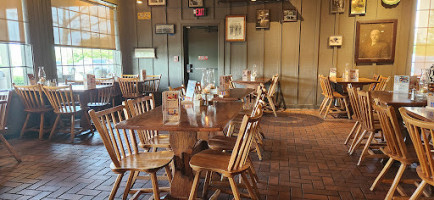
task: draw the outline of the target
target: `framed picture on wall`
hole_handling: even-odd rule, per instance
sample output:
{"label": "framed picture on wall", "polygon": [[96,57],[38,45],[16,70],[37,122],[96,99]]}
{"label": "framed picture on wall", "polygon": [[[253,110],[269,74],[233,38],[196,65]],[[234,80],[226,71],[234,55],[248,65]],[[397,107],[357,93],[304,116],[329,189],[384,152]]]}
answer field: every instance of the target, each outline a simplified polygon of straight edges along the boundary
{"label": "framed picture on wall", "polygon": [[256,15],[256,28],[259,29],[269,29],[270,27],[270,15],[269,10],[263,9],[259,10],[257,10]]}
{"label": "framed picture on wall", "polygon": [[166,4],[166,0],[148,0],[148,6],[165,6]]}
{"label": "framed picture on wall", "polygon": [[193,8],[204,7],[204,3],[203,0],[188,0],[188,6],[189,8]]}
{"label": "framed picture on wall", "polygon": [[175,32],[175,25],[173,24],[156,24],[155,27],[155,33],[158,34],[174,34]]}
{"label": "framed picture on wall", "polygon": [[356,29],[355,60],[357,64],[368,64],[375,63],[382,64],[393,63],[395,55],[396,36],[397,30],[397,19],[391,19],[389,20],[358,21],[356,25]]}
{"label": "framed picture on wall", "polygon": [[246,16],[240,15],[233,15],[231,16],[226,16],[225,21],[225,38],[227,42],[244,42],[246,39]]}
{"label": "framed picture on wall", "polygon": [[330,0],[330,13],[344,13],[345,9],[344,11],[345,5],[344,0]]}
{"label": "framed picture on wall", "polygon": [[350,16],[361,15],[365,15],[366,13],[366,4],[367,0],[351,0],[350,9]]}
{"label": "framed picture on wall", "polygon": [[342,46],[343,40],[342,36],[330,36],[329,39],[329,46],[332,47],[338,47]]}
{"label": "framed picture on wall", "polygon": [[297,21],[297,14],[298,16],[297,10],[293,9],[291,10],[283,10],[283,21],[286,22],[293,22]]}

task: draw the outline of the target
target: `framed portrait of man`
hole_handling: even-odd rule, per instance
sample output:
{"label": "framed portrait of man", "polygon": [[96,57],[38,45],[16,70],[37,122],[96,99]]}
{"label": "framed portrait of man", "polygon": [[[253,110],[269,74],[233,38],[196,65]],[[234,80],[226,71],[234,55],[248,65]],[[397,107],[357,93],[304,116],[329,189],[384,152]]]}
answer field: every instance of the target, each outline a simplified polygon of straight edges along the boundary
{"label": "framed portrait of man", "polygon": [[355,60],[357,64],[369,64],[373,63],[382,64],[393,63],[395,55],[396,36],[397,28],[397,19],[391,19],[389,20],[358,21],[356,27]]}

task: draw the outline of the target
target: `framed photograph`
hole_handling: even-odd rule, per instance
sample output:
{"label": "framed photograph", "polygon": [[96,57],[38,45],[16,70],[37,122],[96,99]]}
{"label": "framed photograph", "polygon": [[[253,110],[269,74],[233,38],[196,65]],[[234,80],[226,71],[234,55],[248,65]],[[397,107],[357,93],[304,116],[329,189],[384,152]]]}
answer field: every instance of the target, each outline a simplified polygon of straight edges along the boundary
{"label": "framed photograph", "polygon": [[166,4],[166,0],[148,0],[148,6],[165,6]]}
{"label": "framed photograph", "polygon": [[360,15],[365,15],[366,13],[366,6],[367,0],[351,0],[350,9],[350,14],[351,16]]}
{"label": "framed photograph", "polygon": [[397,19],[391,19],[389,20],[360,21],[357,22],[356,27],[356,34],[355,57],[356,63],[366,63],[364,64],[376,63],[380,64],[393,63],[395,55],[396,36],[397,30]]}
{"label": "framed photograph", "polygon": [[225,21],[225,37],[227,42],[244,42],[246,39],[246,16],[240,15],[233,15],[231,16],[226,16]]}
{"label": "framed photograph", "polygon": [[257,10],[256,15],[256,28],[259,29],[269,29],[270,27],[270,21],[269,10],[263,9],[259,10]]}
{"label": "framed photograph", "polygon": [[175,32],[175,25],[173,24],[156,24],[155,27],[155,33],[158,34],[174,34]]}
{"label": "framed photograph", "polygon": [[344,1],[345,0],[330,0],[330,13],[344,13],[345,8]]}
{"label": "framed photograph", "polygon": [[297,14],[297,10],[293,9],[294,10],[283,10],[283,21],[286,22],[294,22],[298,20],[297,18],[298,12]]}
{"label": "framed photograph", "polygon": [[329,46],[332,47],[338,47],[342,46],[343,39],[342,36],[330,36],[329,39]]}
{"label": "framed photograph", "polygon": [[189,8],[193,8],[204,7],[204,3],[203,0],[188,0],[188,6]]}

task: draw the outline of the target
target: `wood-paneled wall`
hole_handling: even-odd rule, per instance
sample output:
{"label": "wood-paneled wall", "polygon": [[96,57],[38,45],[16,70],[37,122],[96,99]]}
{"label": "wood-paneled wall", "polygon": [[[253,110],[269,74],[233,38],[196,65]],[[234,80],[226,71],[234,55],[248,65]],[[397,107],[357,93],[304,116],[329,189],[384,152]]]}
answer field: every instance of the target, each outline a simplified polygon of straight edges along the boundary
{"label": "wood-paneled wall", "polygon": [[[354,68],[360,69],[361,77],[370,77],[374,74],[389,76],[397,74],[408,74],[410,70],[409,61],[410,44],[412,29],[412,15],[415,5],[415,0],[404,0],[396,6],[390,7],[384,6],[380,0],[367,0],[367,14],[363,16],[349,16],[349,1],[345,1],[346,5],[345,13],[337,15],[329,13],[330,0],[292,0],[273,3],[260,4],[236,3],[220,3],[216,0],[203,0],[208,10],[208,16],[201,18],[193,18],[192,9],[187,7],[188,0],[167,0],[167,6],[149,7],[146,3],[137,5],[135,0],[121,0],[120,5],[120,40],[124,69],[124,73],[138,73],[141,69],[145,69],[151,74],[163,74],[161,89],[182,84],[183,80],[183,70],[182,27],[198,25],[217,25],[219,29],[219,75],[226,74],[232,74],[235,78],[239,78],[243,69],[251,68],[254,63],[258,68],[260,75],[271,76],[279,72],[281,79],[281,90],[287,105],[297,107],[311,107],[317,105],[322,100],[317,78],[318,74],[328,74],[329,68],[336,67],[341,74],[347,63]],[[395,63],[391,65],[370,65],[356,66],[354,59],[355,30],[357,21],[373,19],[398,19],[398,28]],[[224,41],[224,21],[225,15],[238,14],[247,15],[247,41],[240,43],[229,43]],[[255,25],[255,15],[257,9],[270,9],[271,24],[269,30],[256,30]],[[157,49],[157,59],[137,59],[131,56],[135,47],[153,47]],[[300,21],[281,23],[282,9],[297,8]],[[175,24],[176,31],[175,35],[162,35],[154,33],[155,24]],[[343,35],[343,47],[335,48],[328,47],[328,37],[334,35]],[[137,20],[137,12],[152,12],[152,20]],[[180,56],[180,62],[173,62],[173,56]]]}

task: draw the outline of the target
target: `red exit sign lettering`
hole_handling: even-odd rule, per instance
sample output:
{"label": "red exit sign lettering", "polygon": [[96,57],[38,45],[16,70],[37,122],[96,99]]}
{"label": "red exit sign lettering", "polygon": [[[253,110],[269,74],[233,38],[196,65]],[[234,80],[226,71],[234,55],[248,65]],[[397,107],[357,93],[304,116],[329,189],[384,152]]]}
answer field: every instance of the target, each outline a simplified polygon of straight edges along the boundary
{"label": "red exit sign lettering", "polygon": [[208,56],[198,56],[198,60],[202,61],[207,60],[208,60]]}
{"label": "red exit sign lettering", "polygon": [[193,11],[195,17],[201,17],[206,16],[206,8],[195,8]]}

